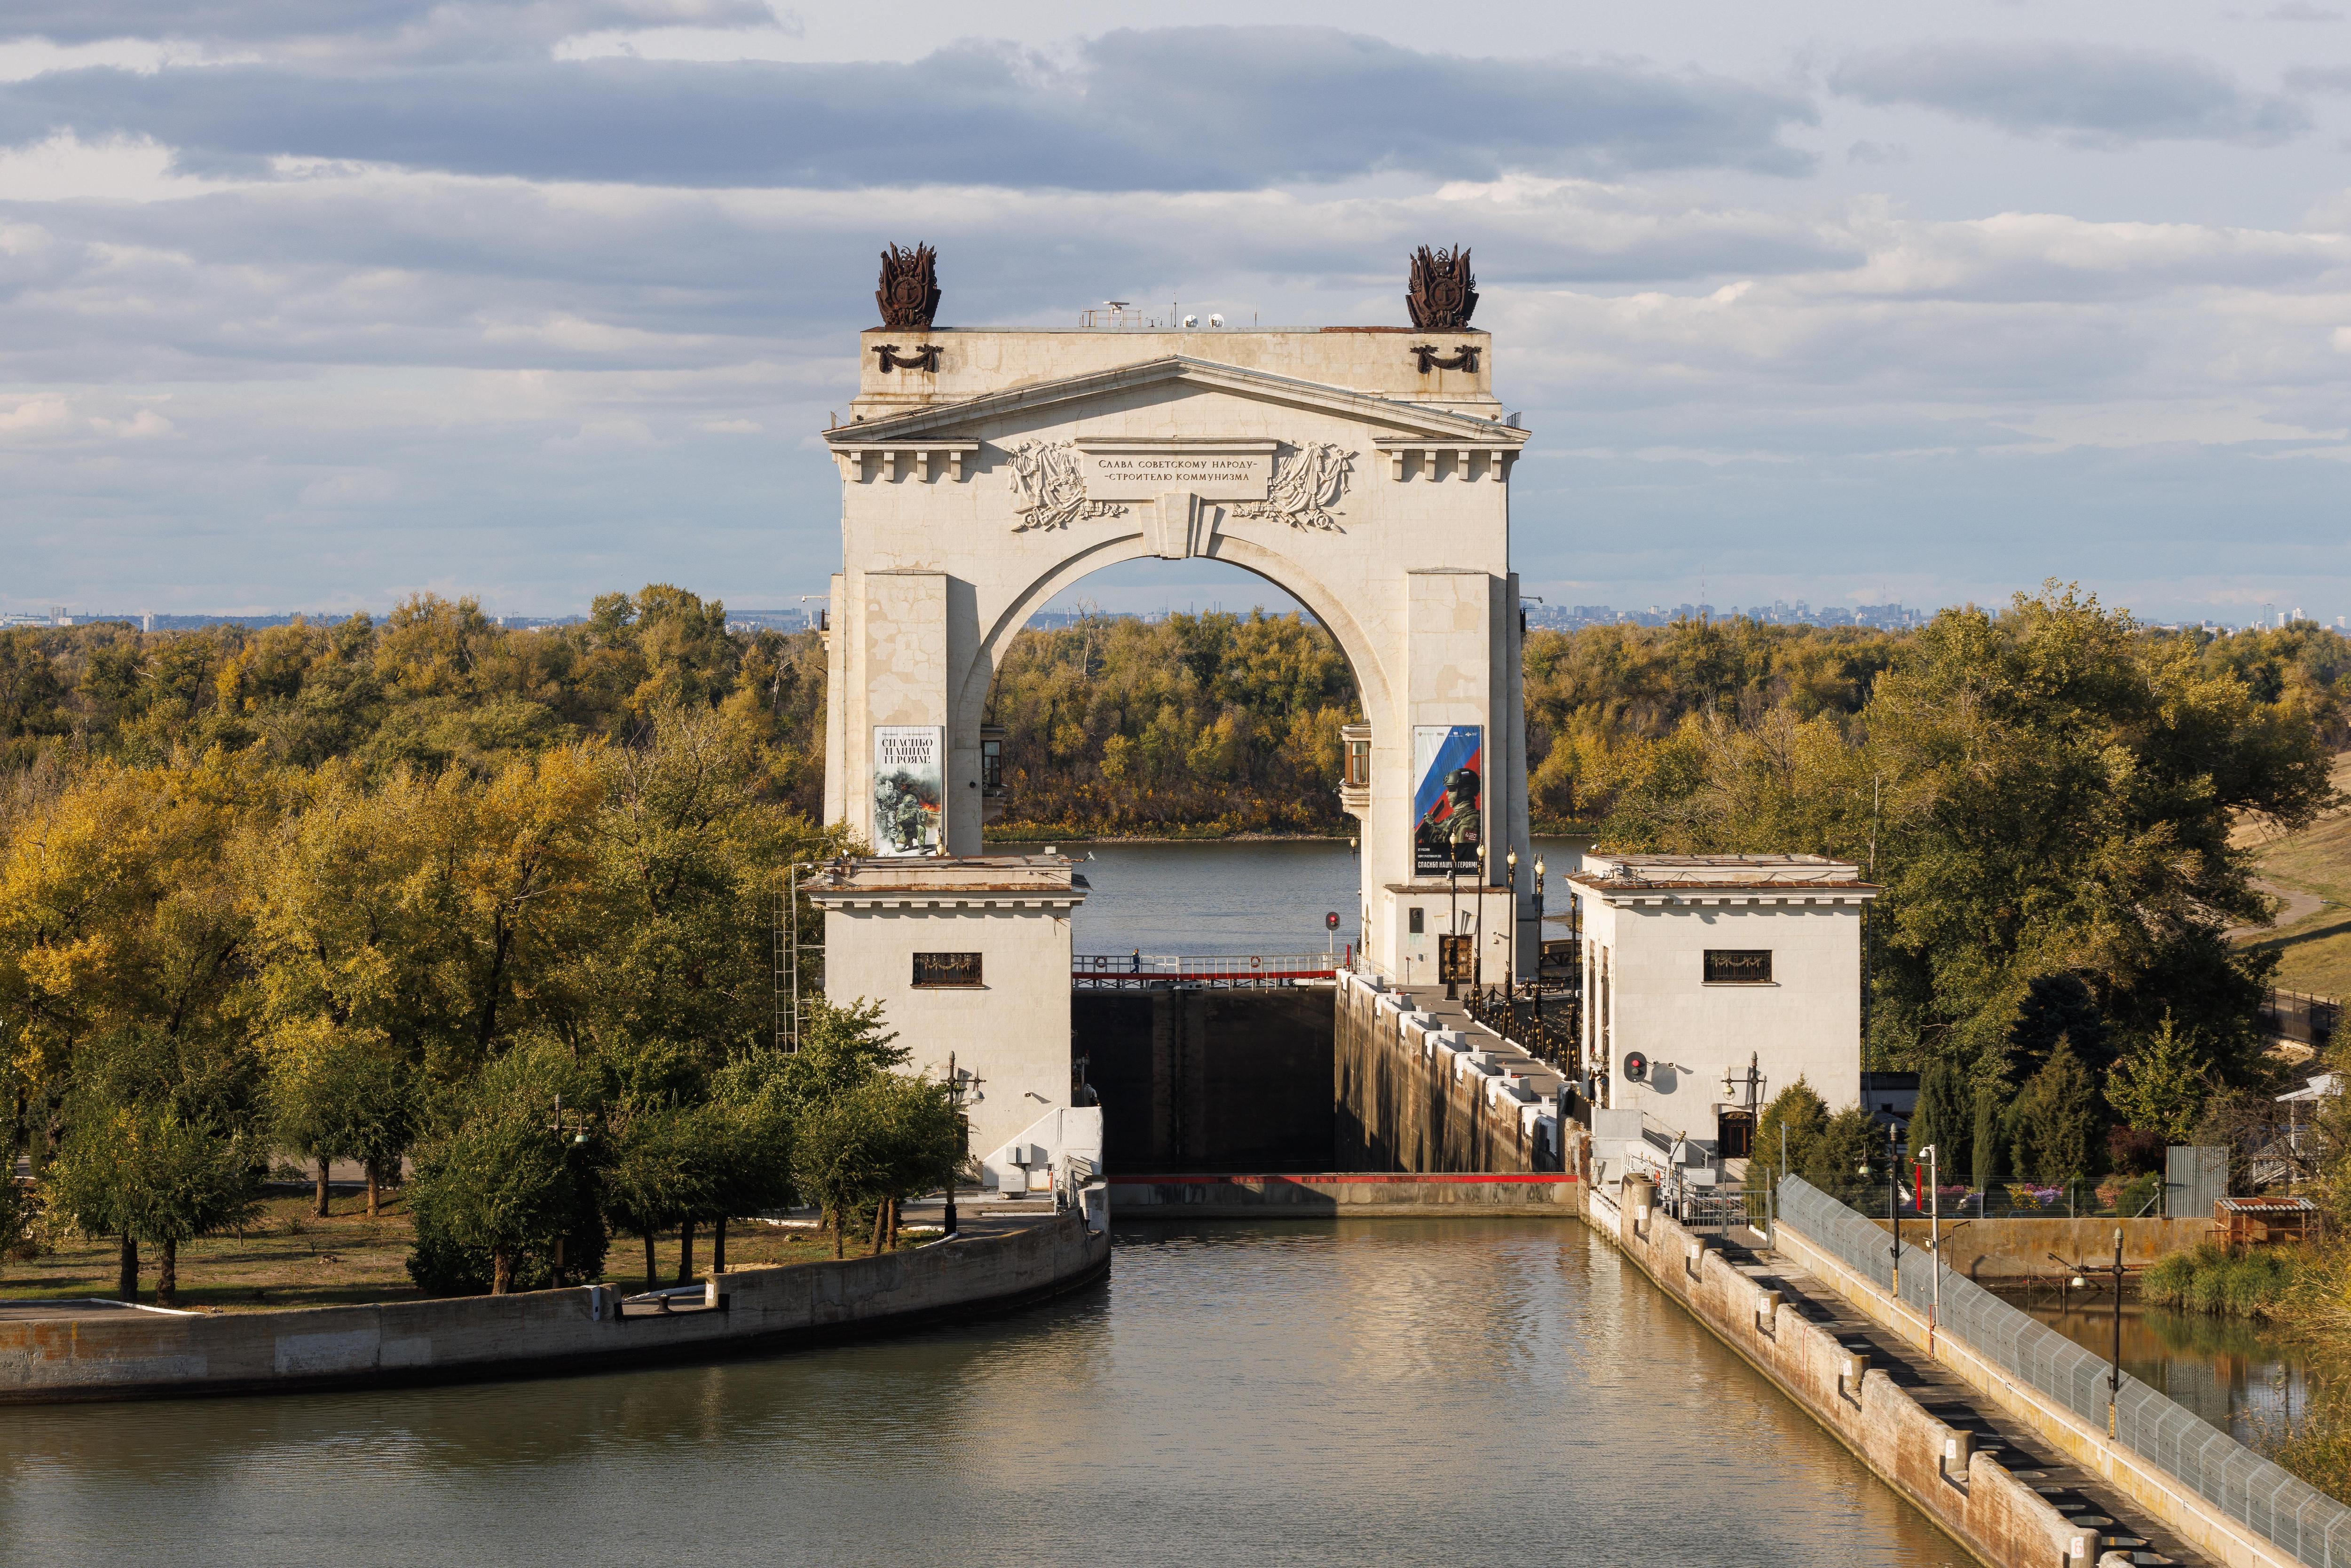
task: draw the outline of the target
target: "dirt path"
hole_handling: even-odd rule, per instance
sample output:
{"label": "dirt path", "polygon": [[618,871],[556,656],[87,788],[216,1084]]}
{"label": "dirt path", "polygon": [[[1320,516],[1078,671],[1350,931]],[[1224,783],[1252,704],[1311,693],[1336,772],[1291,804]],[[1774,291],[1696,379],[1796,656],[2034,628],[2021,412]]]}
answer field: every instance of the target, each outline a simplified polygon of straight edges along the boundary
{"label": "dirt path", "polygon": [[2283,929],[2318,913],[2326,906],[2327,901],[2316,894],[2291,889],[2266,880],[2256,879],[2253,885],[2265,894],[2281,901],[2281,906],[2271,922],[2231,927],[2223,935],[2232,938]]}

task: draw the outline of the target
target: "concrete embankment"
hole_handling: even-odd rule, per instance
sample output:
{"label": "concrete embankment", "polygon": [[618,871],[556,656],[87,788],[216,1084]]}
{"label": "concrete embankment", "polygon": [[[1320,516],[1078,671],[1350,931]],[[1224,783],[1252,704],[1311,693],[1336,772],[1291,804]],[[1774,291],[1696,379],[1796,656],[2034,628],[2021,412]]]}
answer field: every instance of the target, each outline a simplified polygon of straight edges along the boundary
{"label": "concrete embankment", "polygon": [[1110,1243],[1106,1221],[1090,1229],[1084,1212],[1074,1210],[1024,1226],[867,1259],[743,1270],[721,1276],[722,1306],[702,1311],[622,1313],[611,1286],[272,1312],[192,1316],[139,1312],[0,1322],[0,1403],[24,1404],[491,1378],[671,1359],[701,1359],[748,1348],[786,1348],[1016,1306],[1079,1288],[1107,1272]]}
{"label": "concrete embankment", "polygon": [[1556,1173],[1504,1173],[1465,1174],[1144,1175],[1108,1177],[1113,1209],[1122,1218],[1416,1218],[1467,1215],[1576,1217],[1581,1211],[1575,1177]]}
{"label": "concrete embankment", "polygon": [[[1635,1206],[1628,1213],[1616,1193],[1594,1186],[1586,1191],[1587,1218],[1659,1286],[1849,1447],[1876,1472],[1984,1562],[2024,1568],[2056,1563],[2085,1568],[2101,1552],[2098,1532],[2077,1529],[2028,1482],[2016,1477],[1990,1454],[1970,1451],[1972,1438],[1929,1412],[1865,1355],[1857,1358],[1826,1328],[1809,1321],[1778,1292],[1735,1268],[1721,1250],[1680,1228],[1659,1207],[1640,1207],[1636,1183]],[[1966,1462],[1946,1469],[1947,1445],[1956,1443]]]}
{"label": "concrete embankment", "polygon": [[[2116,1229],[2123,1230],[2126,1267],[2142,1268],[2170,1252],[2190,1248],[2213,1237],[2215,1228],[2210,1218],[1997,1218],[1981,1220],[1946,1218],[1941,1226],[1943,1253],[1952,1270],[1987,1284],[2032,1277],[2047,1278],[2062,1270],[2051,1254],[2070,1263],[2111,1264]],[[1906,1243],[1924,1242],[1928,1228],[1925,1221],[1905,1218],[1902,1227]],[[1878,1220],[1879,1228],[1891,1230],[1889,1222]]]}
{"label": "concrete embankment", "polygon": [[[1859,1312],[1910,1345],[1929,1349],[1938,1365],[2118,1491],[2213,1561],[2239,1568],[2295,1568],[2299,1559],[2215,1505],[2156,1462],[2107,1437],[2103,1426],[2094,1427],[1949,1333],[1931,1333],[1926,1315],[1860,1273],[1784,1222],[1778,1227],[1775,1249],[1823,1281]],[[2216,1448],[2235,1449],[2248,1469],[2262,1462],[2217,1430],[2205,1440]]]}
{"label": "concrete embankment", "polygon": [[1558,1106],[1561,1080],[1555,1071],[1471,1020],[1437,988],[1394,990],[1358,975],[1343,974],[1335,990],[1333,1097],[1338,1109],[1337,1163],[1366,1169],[1423,1173],[1557,1172],[1565,1168]]}

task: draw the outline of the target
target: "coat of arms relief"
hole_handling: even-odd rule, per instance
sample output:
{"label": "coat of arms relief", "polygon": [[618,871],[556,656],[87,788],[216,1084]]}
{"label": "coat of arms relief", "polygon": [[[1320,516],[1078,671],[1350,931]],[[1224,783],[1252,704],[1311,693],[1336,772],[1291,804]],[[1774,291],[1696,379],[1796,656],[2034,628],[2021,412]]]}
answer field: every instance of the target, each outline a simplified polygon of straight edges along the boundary
{"label": "coat of arms relief", "polygon": [[1014,509],[1023,517],[1013,532],[1066,528],[1071,520],[1123,514],[1127,508],[1119,503],[1088,499],[1071,444],[1027,441],[1008,449],[1010,486],[1019,499]]}
{"label": "coat of arms relief", "polygon": [[[1014,532],[1061,528],[1079,519],[1123,515],[1129,509],[1122,503],[1088,497],[1084,475],[1071,443],[1032,441],[1019,443],[1008,451],[1010,486],[1017,498]],[[1329,441],[1300,444],[1286,460],[1277,458],[1262,501],[1239,502],[1231,508],[1237,517],[1282,521],[1294,528],[1344,533],[1333,508],[1343,497],[1356,454]]]}

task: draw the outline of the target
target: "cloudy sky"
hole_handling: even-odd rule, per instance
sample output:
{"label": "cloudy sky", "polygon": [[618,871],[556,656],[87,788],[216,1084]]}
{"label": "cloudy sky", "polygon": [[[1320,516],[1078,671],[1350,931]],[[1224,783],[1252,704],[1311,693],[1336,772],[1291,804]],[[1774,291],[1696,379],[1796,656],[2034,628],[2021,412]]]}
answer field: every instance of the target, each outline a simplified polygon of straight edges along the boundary
{"label": "cloudy sky", "polygon": [[[1528,590],[1557,602],[1949,602],[2073,578],[2152,617],[2351,611],[2351,0],[1596,5],[1242,4],[770,5],[764,0],[14,0],[0,10],[0,608],[187,611],[379,608],[416,589],[477,595],[493,612],[567,613],[598,591],[667,579],[755,609],[819,591],[838,559],[838,479],[813,434],[847,399],[881,244],[927,238],[942,250],[943,324],[1061,326],[1107,297],[1279,323],[1402,323],[1404,254],[1418,243],[1473,246],[1502,397],[1537,434],[1513,480],[1517,557]],[[1175,565],[1090,584],[1113,607],[1249,600],[1247,587]]]}

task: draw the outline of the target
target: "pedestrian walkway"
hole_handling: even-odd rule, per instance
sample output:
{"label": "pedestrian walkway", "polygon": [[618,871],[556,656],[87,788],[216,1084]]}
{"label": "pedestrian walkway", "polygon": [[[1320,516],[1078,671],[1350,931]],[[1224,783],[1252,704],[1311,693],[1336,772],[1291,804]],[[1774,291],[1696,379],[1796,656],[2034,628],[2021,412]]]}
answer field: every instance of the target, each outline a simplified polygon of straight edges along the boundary
{"label": "pedestrian walkway", "polygon": [[1764,1236],[1742,1227],[1725,1235],[1724,1257],[1763,1288],[1780,1290],[1782,1301],[1851,1351],[1861,1352],[1922,1407],[1949,1427],[1974,1434],[1976,1451],[1992,1455],[2010,1473],[2031,1485],[2074,1524],[2101,1532],[2106,1552],[2141,1564],[2210,1564],[2215,1563],[2151,1521],[2098,1477],[2070,1462],[2049,1444],[2002,1414],[1987,1399],[1889,1332],[1870,1322],[1822,1281],[1799,1270],[1771,1249]]}

